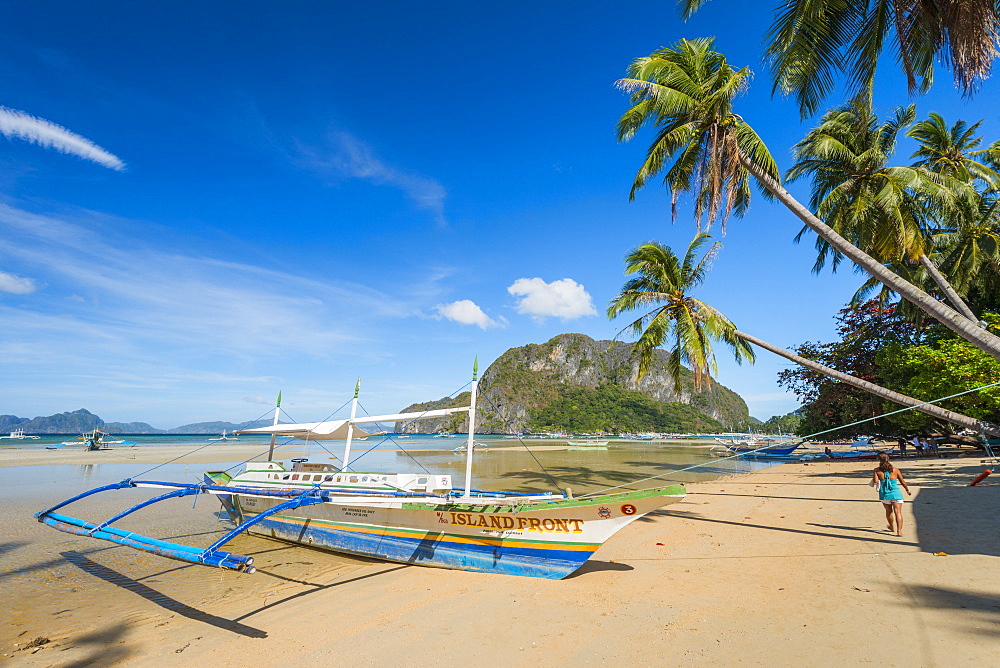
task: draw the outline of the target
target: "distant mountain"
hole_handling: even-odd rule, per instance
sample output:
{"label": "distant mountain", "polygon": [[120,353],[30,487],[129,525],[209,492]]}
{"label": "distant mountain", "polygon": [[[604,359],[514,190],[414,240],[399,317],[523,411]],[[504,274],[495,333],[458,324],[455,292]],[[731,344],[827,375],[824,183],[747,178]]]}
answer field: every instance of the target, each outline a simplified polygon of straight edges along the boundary
{"label": "distant mountain", "polygon": [[104,425],[103,430],[111,433],[122,434],[160,434],[165,432],[144,422],[130,422],[126,423],[116,422],[109,422]]}
{"label": "distant mountain", "polygon": [[234,423],[221,421],[201,422],[184,425],[167,430],[163,433],[178,434],[219,434],[224,430],[230,432],[240,429],[246,429],[270,425],[272,421],[266,420],[258,420],[239,423]]}
{"label": "distant mountain", "polygon": [[[680,386],[676,386],[667,370],[669,352],[656,350],[651,368],[641,382],[636,382],[637,361],[629,344],[612,341],[598,341],[581,334],[561,334],[540,345],[532,344],[510,349],[488,367],[482,377],[477,413],[477,431],[488,433],[563,430],[579,432],[604,431],[618,432],[627,431],[688,432],[722,431],[726,425],[743,424],[750,420],[746,403],[738,394],[715,382],[699,391],[693,389],[693,373],[683,368]],[[396,425],[396,431],[468,431],[468,419],[458,414],[450,417]],[[409,412],[468,404],[468,392],[454,398],[415,404],[403,410]]]}
{"label": "distant mountain", "polygon": [[29,419],[11,415],[0,415],[0,434],[5,434],[16,429],[23,429],[26,434],[77,434],[97,428],[110,433],[119,434],[219,434],[224,430],[228,431],[269,425],[269,420],[261,420],[236,423],[220,421],[193,423],[167,430],[156,428],[144,422],[105,422],[98,416],[84,409],[75,411],[46,416],[41,416]]}

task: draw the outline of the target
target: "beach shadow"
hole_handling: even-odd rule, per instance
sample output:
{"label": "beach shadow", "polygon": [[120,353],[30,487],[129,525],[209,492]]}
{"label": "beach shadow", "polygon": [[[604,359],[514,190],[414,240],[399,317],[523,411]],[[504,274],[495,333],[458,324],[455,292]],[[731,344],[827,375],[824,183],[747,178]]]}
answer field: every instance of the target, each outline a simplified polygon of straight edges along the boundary
{"label": "beach shadow", "polygon": [[807,526],[811,526],[848,531],[855,531],[871,533],[885,536],[890,534],[887,529],[879,529],[868,527],[847,526],[810,523],[806,523]]}
{"label": "beach shadow", "polygon": [[[898,538],[892,539],[888,537],[881,539],[864,536],[853,536],[840,533],[834,533],[773,526],[748,522],[737,522],[710,518],[698,515],[690,511],[685,511],[661,509],[647,514],[646,516],[668,517],[741,527],[764,529],[774,531],[848,540],[861,541],[868,543],[881,543],[896,546],[911,545],[915,544]],[[845,527],[853,531],[865,530],[855,527]]]}
{"label": "beach shadow", "polygon": [[[76,638],[71,638],[67,644],[71,647],[79,647],[92,646],[88,655],[65,664],[59,664],[68,668],[104,666],[111,666],[123,662],[132,652],[124,644],[127,628],[124,624],[120,623]],[[64,645],[63,649],[67,649]]]}
{"label": "beach shadow", "polygon": [[569,575],[563,578],[563,580],[574,579],[581,576],[596,572],[615,571],[631,571],[635,568],[627,564],[615,562],[609,562],[594,560],[588,560],[578,569]]}
{"label": "beach shadow", "polygon": [[239,622],[261,612],[286,603],[293,600],[325,591],[344,585],[408,568],[408,565],[398,565],[375,572],[366,574],[329,584],[315,584],[283,576],[258,568],[257,573],[267,575],[282,580],[313,587],[309,590],[293,594],[271,603],[266,604],[256,609],[237,617],[234,621]]}
{"label": "beach shadow", "polygon": [[0,555],[10,552],[24,546],[29,544],[26,542],[9,542],[7,543],[0,543]]}
{"label": "beach shadow", "polygon": [[268,635],[265,631],[241,624],[237,621],[225,619],[197,609],[175,600],[160,592],[112,569],[97,563],[80,553],[69,551],[61,553],[65,559],[82,570],[109,583],[130,591],[165,609],[184,617],[244,636],[255,638],[264,638]]}
{"label": "beach shadow", "polygon": [[979,554],[991,556],[1000,556],[1000,540],[998,536],[995,509],[1000,507],[1000,485],[970,487],[967,483],[962,486],[933,487],[920,489],[911,506],[921,550],[932,553],[943,552],[950,554]]}
{"label": "beach shadow", "polygon": [[[898,585],[902,589],[899,606],[906,607],[911,605],[910,601],[927,608],[937,610],[954,610],[957,616],[950,617],[953,621],[978,622],[967,626],[963,631],[986,636],[991,639],[996,640],[1000,627],[1000,595],[964,590],[918,585]],[[966,611],[958,617],[959,611]]]}

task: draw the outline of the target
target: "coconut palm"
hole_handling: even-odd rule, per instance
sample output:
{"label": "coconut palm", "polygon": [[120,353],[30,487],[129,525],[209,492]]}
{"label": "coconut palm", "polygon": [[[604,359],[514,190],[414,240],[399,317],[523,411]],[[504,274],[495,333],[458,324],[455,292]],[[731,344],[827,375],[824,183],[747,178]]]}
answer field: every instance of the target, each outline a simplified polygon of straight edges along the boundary
{"label": "coconut palm", "polygon": [[749,201],[748,176],[752,176],[764,191],[781,202],[833,249],[955,333],[1000,360],[1000,339],[886,268],[882,262],[856,247],[795,199],[781,184],[775,163],[759,136],[733,109],[734,97],[747,86],[749,70],[734,70],[713,47],[714,39],[681,40],[672,48],[663,48],[629,66],[628,77],[616,83],[631,94],[631,106],[618,121],[618,141],[631,140],[646,123],[656,126],[656,134],[633,184],[633,193],[659,173],[675,201],[681,192],[694,191],[697,209],[708,214],[709,223],[716,217],[724,221],[731,214],[740,215]]}
{"label": "coconut palm", "polygon": [[[932,84],[934,59],[940,59],[952,71],[957,86],[966,94],[970,93],[987,77],[998,54],[997,37],[1000,26],[1000,13],[997,0],[838,0],[784,0],[768,33],[766,54],[774,68],[774,90],[796,96],[803,117],[814,114],[823,99],[833,91],[840,75],[846,75],[853,90],[871,88],[878,62],[888,39],[894,50],[896,59],[906,76],[910,93],[926,92]],[[678,0],[685,20],[708,0]]]}
{"label": "coconut palm", "polygon": [[[922,159],[914,166],[892,166],[888,164],[895,151],[897,134],[915,119],[915,107],[898,108],[891,119],[880,125],[867,100],[857,99],[824,114],[818,126],[792,149],[796,162],[786,175],[788,182],[809,176],[813,184],[810,205],[826,223],[857,246],[883,263],[918,262],[937,287],[963,316],[973,322],[979,321],[928,256],[929,238],[924,232],[932,216],[958,217],[980,197],[964,174],[975,173],[985,178],[996,176],[992,169],[963,156],[954,142],[933,132],[937,125],[919,124],[918,135],[931,134],[944,140],[919,152]],[[817,242],[819,254],[814,270],[822,269],[828,254],[832,254],[834,269],[841,258],[821,237]],[[924,163],[939,169],[926,169]]]}
{"label": "coconut palm", "polygon": [[638,380],[649,370],[654,350],[670,339],[671,353],[667,365],[676,387],[680,387],[682,363],[686,363],[693,369],[695,390],[709,384],[712,374],[717,371],[712,341],[721,341],[731,348],[737,361],[755,359],[750,346],[734,336],[735,326],[720,312],[688,294],[704,281],[710,264],[720,244],[715,242],[700,259],[696,258],[698,251],[710,238],[706,233],[700,233],[690,242],[682,263],[669,247],[653,242],[638,247],[626,256],[626,274],[634,275],[608,307],[607,313],[610,320],[625,312],[656,306],[626,327],[639,337],[634,348],[639,357]]}
{"label": "coconut palm", "polygon": [[628,312],[649,309],[626,327],[638,336],[632,349],[639,358],[638,379],[648,370],[654,350],[669,342],[670,352],[668,367],[676,386],[680,386],[681,362],[692,364],[696,389],[703,382],[707,384],[716,368],[711,341],[721,341],[732,350],[738,362],[755,359],[750,344],[754,344],[802,366],[880,397],[910,407],[938,419],[968,428],[993,432],[997,429],[971,417],[922,402],[800,356],[741,331],[721,312],[702,301],[691,296],[689,291],[701,285],[707,276],[708,267],[720,244],[716,241],[699,260],[696,255],[709,238],[707,234],[699,232],[688,246],[682,263],[669,247],[656,242],[645,243],[626,255],[626,274],[632,276],[608,306],[607,315],[611,319]]}
{"label": "coconut palm", "polygon": [[928,119],[915,123],[906,135],[918,141],[919,147],[910,158],[919,158],[913,165],[936,173],[943,174],[968,182],[979,180],[994,189],[1000,184],[1000,175],[991,167],[976,159],[982,157],[989,162],[995,162],[1000,151],[996,144],[984,149],[975,150],[983,141],[976,133],[982,121],[969,126],[965,121],[959,120],[950,128],[941,115],[935,112],[930,112]]}

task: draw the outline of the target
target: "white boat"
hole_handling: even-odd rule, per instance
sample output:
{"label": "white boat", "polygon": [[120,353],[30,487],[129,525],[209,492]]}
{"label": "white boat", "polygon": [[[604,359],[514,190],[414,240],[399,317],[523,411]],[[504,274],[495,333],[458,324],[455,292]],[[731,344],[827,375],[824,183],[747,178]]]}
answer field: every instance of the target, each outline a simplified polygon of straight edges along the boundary
{"label": "white boat", "polygon": [[17,440],[32,439],[39,439],[39,436],[35,435],[26,435],[23,428],[13,430],[8,436],[0,436],[0,440],[5,439],[13,439]]}
{"label": "white boat", "polygon": [[[221,547],[244,531],[339,552],[418,565],[558,579],[576,571],[610,536],[651,511],[683,499],[686,491],[679,485],[572,498],[571,494],[552,491],[522,492],[483,491],[473,488],[474,419],[478,385],[474,372],[469,406],[403,414],[357,417],[357,386],[348,419],[310,423],[278,424],[279,408],[270,427],[240,430],[240,434],[270,434],[273,440],[282,435],[309,441],[345,440],[341,470],[331,464],[294,460],[290,468],[272,459],[248,463],[236,476],[220,470],[205,473],[205,483],[196,484],[133,480],[92,490],[35,515],[39,521],[62,531],[104,540],[180,560],[250,573],[254,572],[252,557],[221,551]],[[356,438],[369,435],[361,425],[450,416],[467,412],[470,421],[466,452],[464,489],[455,489],[451,475],[351,471],[351,445]],[[156,500],[193,494],[217,495],[236,527],[205,549],[156,540],[110,525]],[[166,492],[97,524],[54,512],[82,497],[126,487],[159,488]]]}
{"label": "white boat", "polygon": [[93,430],[82,434],[78,440],[59,443],[46,446],[46,449],[54,450],[67,446],[73,446],[84,445],[88,451],[109,450],[109,445],[120,444],[134,447],[138,444],[130,440],[118,439],[110,439],[106,438],[109,434],[97,428]]}
{"label": "white boat", "polygon": [[207,440],[210,442],[214,442],[234,440],[239,440],[235,434],[229,435],[225,429],[224,429],[220,437],[212,438]]}

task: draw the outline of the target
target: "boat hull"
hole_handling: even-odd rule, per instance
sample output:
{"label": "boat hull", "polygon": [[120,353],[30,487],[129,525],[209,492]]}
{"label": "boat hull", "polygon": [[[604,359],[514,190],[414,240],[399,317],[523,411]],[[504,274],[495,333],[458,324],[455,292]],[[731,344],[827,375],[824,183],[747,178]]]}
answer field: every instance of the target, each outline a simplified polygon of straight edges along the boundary
{"label": "boat hull", "polygon": [[[252,527],[251,532],[291,542],[355,555],[417,565],[554,579],[562,579],[576,570],[612,535],[642,515],[684,498],[684,487],[671,487],[582,499],[572,499],[510,507],[475,504],[436,504],[398,502],[391,507],[357,504],[324,503],[269,517]],[[234,521],[246,520],[276,504],[275,500],[237,496],[230,505]]]}

